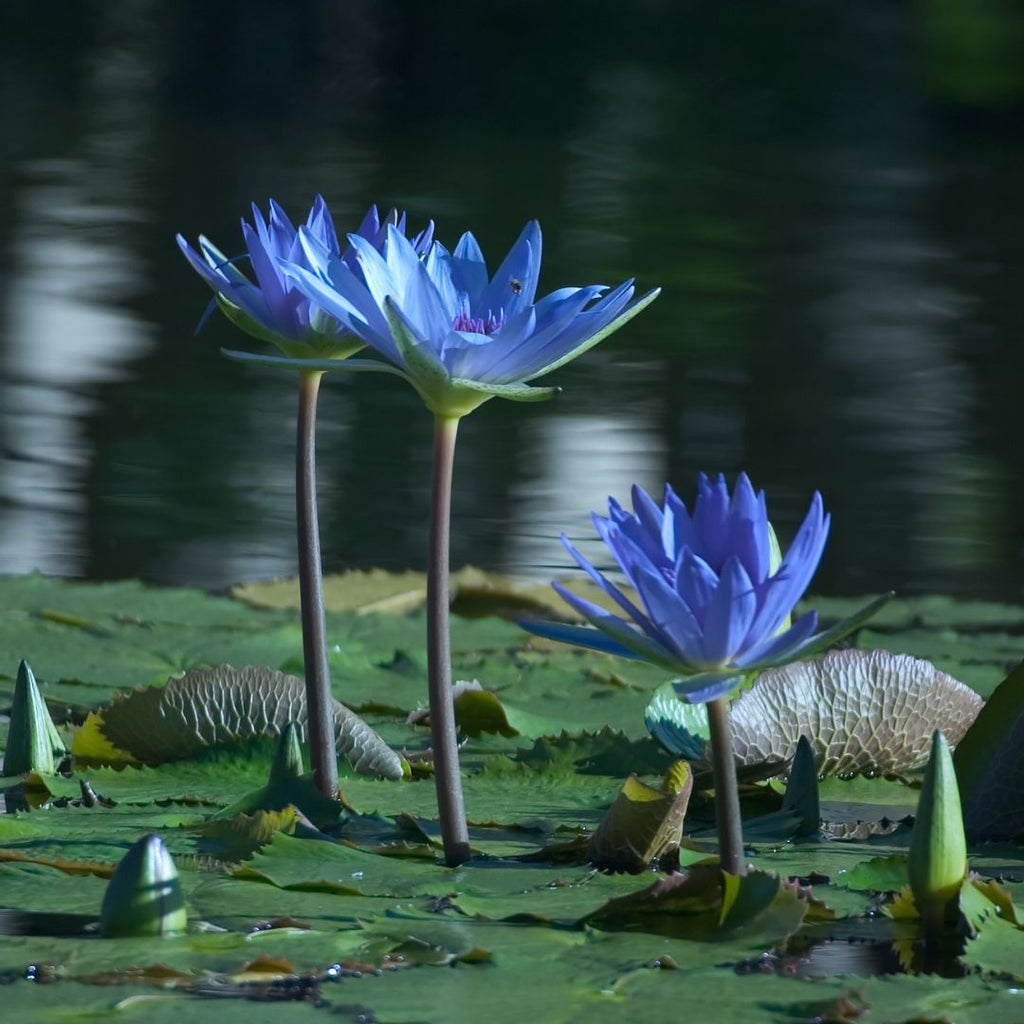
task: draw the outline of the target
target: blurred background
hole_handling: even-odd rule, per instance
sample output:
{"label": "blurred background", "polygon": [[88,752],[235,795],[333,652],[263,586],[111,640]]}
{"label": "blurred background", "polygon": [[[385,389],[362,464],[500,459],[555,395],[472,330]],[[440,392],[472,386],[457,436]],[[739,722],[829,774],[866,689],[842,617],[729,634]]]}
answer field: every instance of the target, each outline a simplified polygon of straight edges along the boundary
{"label": "blurred background", "polygon": [[[545,233],[541,290],[635,277],[641,292],[660,284],[664,295],[633,324],[551,378],[565,393],[540,407],[492,401],[463,422],[456,468],[452,561],[538,577],[570,564],[556,537],[564,530],[602,562],[587,516],[635,482],[657,492],[668,479],[689,500],[698,471],[751,474],[783,539],[794,532],[816,488],[833,514],[832,537],[813,588],[821,593],[934,592],[1018,601],[1024,594],[1024,8],[1014,0],[731,0],[404,2],[400,0],[6,0],[0,25],[0,570],[220,586],[295,572],[292,482],[295,379],[223,360],[218,348],[251,344],[218,314],[194,333],[210,294],[176,249],[173,234],[207,235],[231,256],[242,250],[238,219],[273,196],[299,221],[322,191],[341,231],[355,226],[370,202],[407,209],[414,228],[432,217],[449,245],[471,228],[495,268],[527,219],[539,217]],[[325,569],[424,566],[431,421],[415,393],[391,376],[332,374],[322,388],[319,451]]]}

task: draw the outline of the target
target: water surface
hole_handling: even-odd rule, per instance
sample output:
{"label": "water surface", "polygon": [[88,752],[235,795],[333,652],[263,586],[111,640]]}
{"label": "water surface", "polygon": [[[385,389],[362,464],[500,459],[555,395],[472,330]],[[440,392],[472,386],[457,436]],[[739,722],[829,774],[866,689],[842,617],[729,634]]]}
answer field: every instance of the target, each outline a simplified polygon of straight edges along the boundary
{"label": "water surface", "polygon": [[[238,218],[273,195],[298,218],[322,191],[340,227],[355,226],[369,202],[406,207],[415,226],[432,217],[447,242],[472,228],[495,266],[527,218],[539,217],[546,234],[541,289],[635,277],[641,290],[660,284],[664,295],[634,323],[552,379],[565,393],[542,407],[490,402],[463,423],[455,477],[453,561],[538,576],[570,564],[556,537],[564,530],[600,559],[587,516],[636,482],[657,492],[667,479],[688,496],[698,471],[751,474],[784,538],[793,532],[816,488],[833,514],[833,535],[814,587],[824,592],[930,591],[1019,600],[1024,579],[1024,451],[1019,410],[1024,367],[1024,88],[1014,47],[1024,31],[1021,15],[966,4],[640,3],[628,16],[618,4],[462,4],[70,1],[61,20],[19,5],[0,36],[0,199],[5,227],[0,263],[0,569],[214,586],[295,572],[291,475],[294,380],[226,362],[217,351],[246,341],[219,315],[194,334],[209,295],[174,247],[173,233],[207,234],[229,254],[241,250]],[[326,569],[423,567],[431,423],[415,395],[394,378],[332,375],[321,398],[321,511]]]}

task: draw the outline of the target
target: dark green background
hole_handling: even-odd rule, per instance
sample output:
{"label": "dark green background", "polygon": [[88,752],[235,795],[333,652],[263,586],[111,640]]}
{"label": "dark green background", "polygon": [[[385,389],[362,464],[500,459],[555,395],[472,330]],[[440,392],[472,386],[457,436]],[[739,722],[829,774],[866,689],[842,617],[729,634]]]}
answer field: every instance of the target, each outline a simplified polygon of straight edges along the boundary
{"label": "dark green background", "polygon": [[[495,265],[526,219],[538,216],[546,232],[542,289],[636,276],[641,289],[661,284],[663,297],[629,328],[553,379],[566,393],[544,408],[491,402],[465,422],[457,464],[453,561],[541,574],[565,562],[556,534],[590,535],[585,514],[635,479],[654,489],[667,478],[689,496],[697,470],[751,473],[784,537],[790,535],[816,487],[834,514],[833,535],[814,589],[848,594],[889,588],[1020,599],[1024,571],[1024,451],[1020,442],[1024,271],[1024,16],[1011,0],[827,3],[415,3],[251,0],[4,3],[0,30],[0,568],[220,585],[294,570],[290,475],[293,381],[223,361],[217,347],[242,341],[219,316],[193,336],[208,295],[173,245],[174,232],[206,233],[229,254],[240,250],[237,218],[272,195],[299,217],[322,190],[343,230],[373,201],[407,207],[415,225],[433,216],[445,241],[471,227]],[[322,395],[321,498],[326,568],[423,566],[430,424],[415,395],[394,379],[335,376]]]}

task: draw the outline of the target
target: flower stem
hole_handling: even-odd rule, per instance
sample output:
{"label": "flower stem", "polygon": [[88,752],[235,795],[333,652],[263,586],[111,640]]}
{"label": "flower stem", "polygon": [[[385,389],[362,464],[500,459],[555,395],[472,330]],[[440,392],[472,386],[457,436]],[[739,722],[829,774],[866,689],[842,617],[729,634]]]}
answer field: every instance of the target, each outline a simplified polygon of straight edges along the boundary
{"label": "flower stem", "polygon": [[451,487],[458,417],[437,415],[435,419],[435,437],[431,504],[427,596],[428,689],[435,776],[440,822],[446,863],[453,868],[469,859],[470,854],[458,757],[458,748],[452,691],[449,614],[450,595],[449,562]]}
{"label": "flower stem", "polygon": [[296,465],[296,493],[300,598],[307,709],[307,733],[314,779],[319,791],[332,799],[337,799],[338,783],[337,762],[327,649],[317,504],[315,438],[317,400],[322,371],[302,371],[299,376]]}
{"label": "flower stem", "polygon": [[732,746],[728,696],[722,696],[707,703],[715,794],[715,810],[719,844],[720,863],[723,870],[732,875],[742,875],[745,870],[742,829],[735,762]]}

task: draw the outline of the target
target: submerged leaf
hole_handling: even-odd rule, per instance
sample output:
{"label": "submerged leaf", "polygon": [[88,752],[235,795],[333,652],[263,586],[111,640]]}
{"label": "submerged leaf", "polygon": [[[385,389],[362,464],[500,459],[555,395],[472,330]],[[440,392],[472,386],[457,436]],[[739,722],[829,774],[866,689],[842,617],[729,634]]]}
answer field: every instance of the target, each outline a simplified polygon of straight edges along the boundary
{"label": "submerged leaf", "polygon": [[831,652],[819,660],[802,662],[762,673],[753,686],[732,704],[731,719],[736,754],[744,764],[786,758],[803,733],[811,740],[819,774],[896,774],[913,770],[927,762],[932,733],[940,728],[954,745],[962,738],[984,702],[968,687],[922,660],[883,651],[844,650]]}
{"label": "submerged leaf", "polygon": [[646,889],[611,900],[578,922],[598,928],[648,932],[699,941],[719,941],[740,936],[754,944],[781,942],[794,932],[803,921],[811,905],[805,892],[769,873],[753,870],[741,876],[727,876],[717,865],[697,864],[685,871],[664,877]]}
{"label": "submerged leaf", "polygon": [[[187,758],[212,747],[228,745],[260,735],[277,735],[292,719],[304,729],[306,716],[304,684],[298,678],[257,665],[238,669],[225,665],[210,669],[195,669],[161,687],[140,688],[114,700],[105,708],[91,716],[82,732],[89,736],[88,725],[107,742],[128,753],[135,762],[155,764]],[[359,773],[399,780],[403,775],[400,757],[358,716],[335,699],[333,706],[337,746]],[[74,756],[99,760],[103,756],[75,736]]]}
{"label": "submerged leaf", "polygon": [[199,848],[202,853],[225,861],[240,861],[248,857],[271,841],[278,831],[293,835],[300,820],[298,810],[292,805],[288,805],[279,810],[257,810],[252,813],[241,813],[228,817],[218,816],[194,829],[200,837]]}

